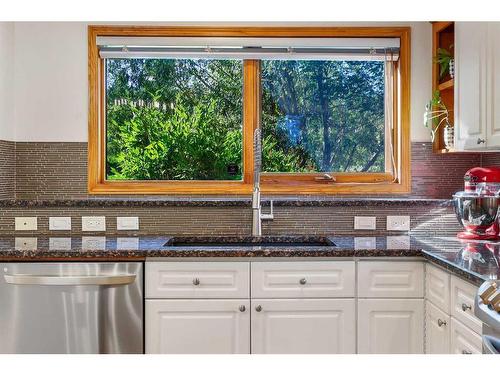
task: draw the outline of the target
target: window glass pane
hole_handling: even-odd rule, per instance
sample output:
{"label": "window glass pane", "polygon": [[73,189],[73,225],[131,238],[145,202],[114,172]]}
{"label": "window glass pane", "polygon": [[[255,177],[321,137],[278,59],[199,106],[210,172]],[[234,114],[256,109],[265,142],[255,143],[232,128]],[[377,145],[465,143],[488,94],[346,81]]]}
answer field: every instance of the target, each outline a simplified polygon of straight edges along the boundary
{"label": "window glass pane", "polygon": [[117,59],[106,59],[106,179],[133,180],[242,180],[242,113],[243,65],[241,60]]}
{"label": "window glass pane", "polygon": [[384,61],[331,61],[267,60],[262,62],[262,117],[263,139],[263,171],[270,172],[385,172],[384,80]]}

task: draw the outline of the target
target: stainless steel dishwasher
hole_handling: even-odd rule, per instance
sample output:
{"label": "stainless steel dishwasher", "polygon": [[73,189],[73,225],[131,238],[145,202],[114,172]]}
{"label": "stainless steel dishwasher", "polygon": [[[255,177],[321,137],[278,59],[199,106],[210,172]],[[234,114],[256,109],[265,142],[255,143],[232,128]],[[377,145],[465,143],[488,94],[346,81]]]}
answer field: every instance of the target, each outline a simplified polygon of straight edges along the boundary
{"label": "stainless steel dishwasher", "polygon": [[81,354],[112,353],[143,353],[143,264],[138,262],[102,263],[73,263],[0,263],[2,271],[0,281],[0,353],[70,353]]}

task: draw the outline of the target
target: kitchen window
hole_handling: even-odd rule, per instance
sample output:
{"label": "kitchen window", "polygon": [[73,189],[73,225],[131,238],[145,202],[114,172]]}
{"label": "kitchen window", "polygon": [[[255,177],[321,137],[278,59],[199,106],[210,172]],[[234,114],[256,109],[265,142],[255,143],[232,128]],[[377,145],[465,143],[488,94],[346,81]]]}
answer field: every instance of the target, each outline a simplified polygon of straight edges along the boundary
{"label": "kitchen window", "polygon": [[351,194],[406,193],[409,189],[409,28],[243,28],[123,27],[89,26],[89,193],[188,194],[250,194],[253,178],[253,131],[260,126],[263,140],[261,190],[265,193],[288,194]]}

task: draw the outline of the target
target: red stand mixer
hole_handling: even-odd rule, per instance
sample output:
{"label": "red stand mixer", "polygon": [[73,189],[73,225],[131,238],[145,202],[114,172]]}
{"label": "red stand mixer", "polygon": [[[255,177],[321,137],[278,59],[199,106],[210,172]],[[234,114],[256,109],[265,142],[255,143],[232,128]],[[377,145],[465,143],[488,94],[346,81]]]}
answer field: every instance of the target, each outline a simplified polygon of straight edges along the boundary
{"label": "red stand mixer", "polygon": [[500,204],[500,168],[496,167],[476,167],[467,171],[464,177],[465,185],[464,191],[453,194],[456,215],[465,230],[457,235],[459,238],[469,240],[481,240],[496,241],[500,240],[499,210]]}

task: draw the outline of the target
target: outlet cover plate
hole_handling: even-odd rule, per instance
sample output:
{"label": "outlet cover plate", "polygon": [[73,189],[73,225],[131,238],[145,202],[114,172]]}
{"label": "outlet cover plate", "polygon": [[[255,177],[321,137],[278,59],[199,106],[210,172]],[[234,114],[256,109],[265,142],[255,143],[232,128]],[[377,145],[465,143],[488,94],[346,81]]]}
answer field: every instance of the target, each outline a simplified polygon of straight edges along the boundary
{"label": "outlet cover plate", "polygon": [[15,230],[18,231],[26,231],[30,230],[34,231],[37,230],[37,217],[15,217]]}
{"label": "outlet cover plate", "polygon": [[92,236],[85,236],[83,237],[82,238],[82,250],[105,250],[106,248],[106,237]]}
{"label": "outlet cover plate", "polygon": [[387,219],[387,230],[390,231],[410,231],[410,216],[387,216],[386,221]]}
{"label": "outlet cover plate", "polygon": [[354,219],[354,229],[357,230],[375,230],[376,228],[376,217],[355,216]]}
{"label": "outlet cover plate", "polygon": [[117,217],[117,230],[139,230],[139,218],[137,217]]}
{"label": "outlet cover plate", "polygon": [[49,217],[49,230],[55,230],[53,231],[60,230],[71,230],[71,217]]}
{"label": "outlet cover plate", "polygon": [[386,239],[387,249],[394,250],[406,250],[410,249],[410,237],[406,235],[402,235],[400,236],[387,236]]}
{"label": "outlet cover plate", "polygon": [[37,238],[35,237],[16,237],[15,240],[15,249],[17,250],[26,251],[30,251],[37,250]]}
{"label": "outlet cover plate", "polygon": [[106,220],[105,216],[82,216],[82,231],[86,232],[93,231],[105,231],[106,229]]}

